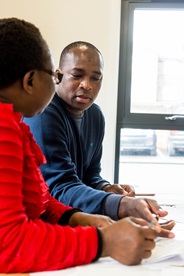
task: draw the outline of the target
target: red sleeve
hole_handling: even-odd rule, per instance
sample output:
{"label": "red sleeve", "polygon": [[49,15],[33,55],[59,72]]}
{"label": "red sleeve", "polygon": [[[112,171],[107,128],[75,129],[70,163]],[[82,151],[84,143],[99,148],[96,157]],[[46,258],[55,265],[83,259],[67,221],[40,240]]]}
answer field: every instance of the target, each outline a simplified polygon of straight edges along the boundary
{"label": "red sleeve", "polygon": [[[54,270],[89,263],[95,258],[98,248],[98,236],[95,227],[74,227],[54,225],[44,222],[40,219],[33,219],[28,216],[25,209],[23,189],[24,154],[23,149],[23,137],[14,113],[9,111],[11,109],[6,107],[11,105],[5,105],[0,103],[0,273],[32,272],[48,270]],[[59,208],[66,208],[61,204]]]}
{"label": "red sleeve", "polygon": [[[47,206],[45,211],[41,216],[42,220],[43,220],[52,224],[57,224],[60,220],[62,223],[62,217],[65,212],[73,209],[72,207],[68,206],[66,206],[54,198],[49,194],[48,199]],[[67,221],[68,221],[70,217],[69,216]]]}

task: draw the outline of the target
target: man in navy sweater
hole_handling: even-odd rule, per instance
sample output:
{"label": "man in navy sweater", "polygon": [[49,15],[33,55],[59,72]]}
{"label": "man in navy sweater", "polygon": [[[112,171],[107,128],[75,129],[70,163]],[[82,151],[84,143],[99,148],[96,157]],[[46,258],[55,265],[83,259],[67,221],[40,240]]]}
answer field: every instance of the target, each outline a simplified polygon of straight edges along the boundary
{"label": "man in navy sweater", "polygon": [[[162,210],[156,201],[148,199],[140,199],[133,197],[135,194],[133,187],[128,185],[111,184],[100,176],[101,168],[102,144],[104,136],[104,130],[105,126],[104,117],[99,106],[94,103],[101,86],[103,75],[103,59],[101,54],[95,46],[87,42],[78,41],[70,44],[62,51],[58,71],[63,74],[63,78],[60,84],[56,88],[56,92],[55,97],[43,113],[32,118],[24,120],[30,127],[37,142],[40,146],[47,159],[47,163],[41,167],[43,175],[50,189],[50,193],[56,198],[65,204],[78,208],[88,213],[108,215],[115,220],[131,215],[141,217],[149,221],[152,221],[152,212],[160,216],[164,216],[168,213]],[[173,227],[173,222],[169,222],[169,228]]]}

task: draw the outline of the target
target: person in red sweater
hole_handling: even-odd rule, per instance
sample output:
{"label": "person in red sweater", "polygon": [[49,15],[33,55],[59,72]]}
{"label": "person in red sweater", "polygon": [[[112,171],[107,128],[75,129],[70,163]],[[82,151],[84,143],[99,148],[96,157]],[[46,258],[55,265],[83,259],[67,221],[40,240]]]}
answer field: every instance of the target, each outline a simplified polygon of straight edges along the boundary
{"label": "person in red sweater", "polygon": [[[62,204],[51,196],[38,166],[46,162],[45,158],[35,141],[29,127],[22,121],[22,117],[31,117],[43,111],[54,95],[55,83],[60,83],[63,74],[53,72],[53,64],[51,54],[46,43],[37,27],[30,23],[16,18],[0,19],[0,155],[0,273],[33,272],[55,270],[89,263],[101,257],[109,256],[124,264],[132,265],[141,263],[142,259],[148,258],[155,245],[155,237],[160,236],[174,237],[173,233],[161,227],[151,213],[158,212],[159,208],[148,206],[144,200],[137,201],[137,209],[140,213],[144,213],[147,221],[140,218],[128,217],[115,222],[108,217],[83,213],[79,210]],[[130,211],[125,210],[129,216],[135,212],[131,201],[125,201]],[[154,222],[154,227],[150,226],[150,222]]]}

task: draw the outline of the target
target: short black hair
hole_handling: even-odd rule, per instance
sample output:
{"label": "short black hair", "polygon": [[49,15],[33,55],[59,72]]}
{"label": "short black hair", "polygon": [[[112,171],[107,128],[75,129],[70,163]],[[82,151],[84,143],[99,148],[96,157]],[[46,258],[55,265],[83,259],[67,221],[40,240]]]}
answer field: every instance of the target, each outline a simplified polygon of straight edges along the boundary
{"label": "short black hair", "polygon": [[67,45],[62,51],[60,57],[59,63],[59,67],[61,67],[64,60],[65,55],[72,49],[75,48],[79,48],[83,46],[87,46],[85,47],[90,48],[98,52],[101,56],[102,58],[102,55],[100,51],[99,51],[97,47],[96,47],[92,44],[88,42],[84,41],[77,41],[73,42]]}
{"label": "short black hair", "polygon": [[33,69],[42,69],[45,63],[50,57],[49,49],[38,28],[31,23],[25,21],[17,18],[5,18],[0,20],[0,88],[6,87],[12,84],[18,80],[23,78],[25,74],[29,71]]}

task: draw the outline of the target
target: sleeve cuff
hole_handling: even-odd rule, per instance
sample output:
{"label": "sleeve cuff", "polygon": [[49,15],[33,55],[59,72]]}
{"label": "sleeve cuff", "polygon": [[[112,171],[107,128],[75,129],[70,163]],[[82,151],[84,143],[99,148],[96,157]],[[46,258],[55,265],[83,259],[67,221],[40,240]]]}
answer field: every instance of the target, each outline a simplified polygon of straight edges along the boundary
{"label": "sleeve cuff", "polygon": [[92,261],[93,262],[97,261],[101,256],[102,254],[103,242],[102,235],[99,229],[97,228],[96,228],[98,236],[98,248],[96,256]]}
{"label": "sleeve cuff", "polygon": [[63,226],[68,225],[70,218],[74,213],[78,212],[82,212],[80,209],[74,208],[73,209],[67,210],[61,217],[58,222],[58,224]]}
{"label": "sleeve cuff", "polygon": [[104,200],[103,205],[103,212],[102,214],[110,217],[114,220],[118,220],[119,219],[118,214],[119,205],[121,200],[124,196],[122,195],[114,194],[113,193],[109,194]]}
{"label": "sleeve cuff", "polygon": [[101,182],[96,186],[96,190],[103,190],[103,186],[104,187],[108,185],[112,185],[108,182]]}

